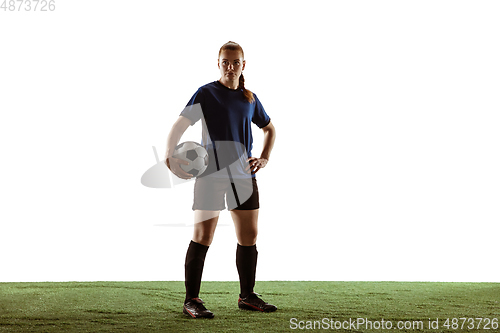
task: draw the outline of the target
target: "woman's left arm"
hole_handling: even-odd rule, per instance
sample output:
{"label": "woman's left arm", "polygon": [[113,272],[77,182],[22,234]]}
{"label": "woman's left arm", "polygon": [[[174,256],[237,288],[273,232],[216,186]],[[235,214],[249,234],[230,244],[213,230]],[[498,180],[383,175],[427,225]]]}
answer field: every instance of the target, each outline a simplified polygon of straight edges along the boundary
{"label": "woman's left arm", "polygon": [[255,174],[259,170],[267,165],[273,148],[276,136],[276,131],[271,121],[270,123],[261,129],[264,131],[264,143],[262,152],[260,158],[252,157],[248,159],[249,165],[247,168],[251,170],[252,174]]}

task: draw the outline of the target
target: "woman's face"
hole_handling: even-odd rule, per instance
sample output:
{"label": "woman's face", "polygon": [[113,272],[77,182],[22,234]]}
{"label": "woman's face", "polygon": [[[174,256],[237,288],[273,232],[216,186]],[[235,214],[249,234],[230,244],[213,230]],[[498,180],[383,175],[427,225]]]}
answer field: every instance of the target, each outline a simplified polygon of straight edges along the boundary
{"label": "woman's face", "polygon": [[245,60],[243,60],[242,55],[240,51],[226,50],[222,51],[218,60],[218,66],[220,70],[221,74],[221,78],[225,81],[238,81],[241,74],[245,66]]}

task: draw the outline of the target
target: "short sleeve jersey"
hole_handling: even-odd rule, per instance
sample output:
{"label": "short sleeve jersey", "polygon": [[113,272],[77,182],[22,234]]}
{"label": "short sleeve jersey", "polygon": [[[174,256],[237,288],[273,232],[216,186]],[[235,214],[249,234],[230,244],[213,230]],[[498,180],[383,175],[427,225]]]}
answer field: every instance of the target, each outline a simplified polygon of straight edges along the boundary
{"label": "short sleeve jersey", "polygon": [[[239,142],[245,146],[248,157],[252,157],[251,153],[253,141],[251,126],[252,122],[260,128],[267,126],[270,122],[270,118],[265,111],[257,96],[254,94],[255,101],[250,103],[245,99],[242,88],[234,90],[227,87],[218,81],[214,81],[199,88],[189,101],[181,115],[191,120],[191,126],[203,117],[205,123],[203,127],[204,132],[209,131],[202,134],[202,145],[217,141],[230,141]],[[202,108],[190,108],[187,106],[192,106],[199,103]]]}

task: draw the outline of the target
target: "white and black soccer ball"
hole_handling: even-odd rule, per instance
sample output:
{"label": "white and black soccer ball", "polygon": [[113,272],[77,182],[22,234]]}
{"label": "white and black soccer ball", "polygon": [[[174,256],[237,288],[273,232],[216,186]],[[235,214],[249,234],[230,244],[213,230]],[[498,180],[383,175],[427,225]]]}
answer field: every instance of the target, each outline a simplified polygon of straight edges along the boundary
{"label": "white and black soccer ball", "polygon": [[193,175],[195,177],[200,176],[206,169],[208,165],[209,161],[209,156],[207,151],[204,147],[197,143],[192,141],[188,141],[180,144],[176,147],[174,152],[173,157],[188,161],[189,165],[180,164],[181,168],[188,173]]}

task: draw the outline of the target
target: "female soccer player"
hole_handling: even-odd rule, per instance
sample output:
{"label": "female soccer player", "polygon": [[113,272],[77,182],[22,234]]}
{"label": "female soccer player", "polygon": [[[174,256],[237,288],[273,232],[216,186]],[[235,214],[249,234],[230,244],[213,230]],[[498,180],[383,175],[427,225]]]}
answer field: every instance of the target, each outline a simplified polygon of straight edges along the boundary
{"label": "female soccer player", "polygon": [[[202,142],[212,154],[209,168],[213,169],[211,174],[197,178],[195,183],[193,208],[195,215],[194,233],[186,254],[185,269],[186,296],[182,313],[194,318],[213,318],[214,314],[205,308],[204,303],[199,297],[202,273],[206,254],[213,238],[220,211],[225,209],[225,196],[235,227],[238,242],[236,254],[236,263],[240,281],[239,308],[257,311],[268,312],[276,311],[277,307],[263,301],[254,291],[257,256],[256,241],[258,228],[259,198],[255,174],[267,165],[275,139],[275,128],[256,95],[245,88],[243,73],[245,63],[243,50],[239,44],[230,41],[219,49],[218,65],[221,75],[220,79],[200,87],[191,99],[170,131],[167,142],[166,162],[171,171],[181,178],[188,179],[193,177],[180,168],[180,164],[188,163],[172,156],[176,146],[186,129],[201,119],[203,127]],[[260,157],[252,157],[252,122],[264,131],[264,145]],[[244,164],[236,162],[244,156]],[[229,149],[227,143],[236,143]],[[239,147],[245,147],[243,153]]]}

